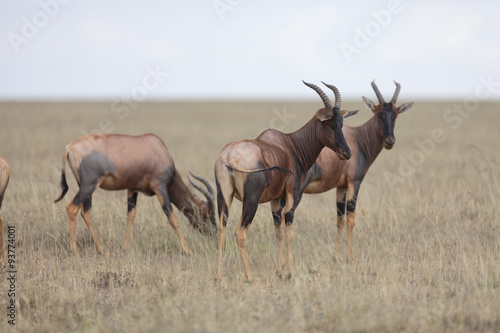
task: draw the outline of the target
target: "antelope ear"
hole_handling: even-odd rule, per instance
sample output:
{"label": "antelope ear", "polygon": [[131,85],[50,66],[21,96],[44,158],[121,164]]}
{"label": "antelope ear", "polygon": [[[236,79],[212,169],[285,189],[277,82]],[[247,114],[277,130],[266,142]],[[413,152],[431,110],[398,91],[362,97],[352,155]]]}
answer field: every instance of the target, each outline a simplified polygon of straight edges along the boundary
{"label": "antelope ear", "polygon": [[316,117],[322,122],[331,119],[333,117],[333,113],[329,113],[324,111],[325,110],[319,110],[318,112],[317,110]]}
{"label": "antelope ear", "polygon": [[415,102],[409,102],[411,103],[406,103],[401,105],[401,106],[398,107],[398,113],[403,113],[411,108],[414,103]]}
{"label": "antelope ear", "polygon": [[357,114],[360,110],[361,109],[356,109],[354,110],[344,110],[340,111],[341,116],[342,114],[343,119],[346,119],[351,117]]}
{"label": "antelope ear", "polygon": [[372,110],[372,112],[375,112],[375,108],[376,108],[375,104],[369,99],[363,96],[362,98],[364,102],[368,109]]}

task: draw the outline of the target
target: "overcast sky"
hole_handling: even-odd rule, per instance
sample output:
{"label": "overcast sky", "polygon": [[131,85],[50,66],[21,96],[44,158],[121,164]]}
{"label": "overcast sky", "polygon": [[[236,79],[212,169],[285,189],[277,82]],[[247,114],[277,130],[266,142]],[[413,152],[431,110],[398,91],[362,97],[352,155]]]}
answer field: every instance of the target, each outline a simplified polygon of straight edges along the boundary
{"label": "overcast sky", "polygon": [[81,99],[88,98],[111,99],[131,97],[136,99],[303,98],[317,98],[300,80],[318,83],[322,80],[336,85],[344,97],[359,99],[361,95],[374,96],[369,84],[374,78],[385,95],[392,95],[395,80],[402,84],[401,96],[406,100],[413,98],[453,98],[461,100],[477,93],[476,89],[484,80],[489,81],[481,95],[500,100],[500,19],[500,1],[431,1],[423,0],[345,1],[181,0],[147,1],[41,0],[36,1],[1,1],[0,9],[0,99]]}

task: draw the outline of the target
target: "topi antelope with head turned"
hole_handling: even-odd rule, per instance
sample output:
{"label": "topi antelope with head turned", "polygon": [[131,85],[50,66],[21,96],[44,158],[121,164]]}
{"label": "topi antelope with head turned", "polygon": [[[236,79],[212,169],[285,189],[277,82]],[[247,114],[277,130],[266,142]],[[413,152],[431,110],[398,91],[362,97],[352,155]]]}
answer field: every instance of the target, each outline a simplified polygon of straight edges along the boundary
{"label": "topi antelope with head turned", "polygon": [[182,248],[187,254],[191,253],[181,232],[177,218],[173,211],[172,204],[176,206],[188,219],[192,226],[207,235],[215,228],[214,199],[213,189],[205,179],[191,174],[194,178],[201,182],[206,188],[201,187],[190,180],[191,184],[205,196],[208,201],[202,201],[188,189],[175,167],[174,162],[166,146],[160,138],[152,134],[133,136],[114,134],[102,134],[100,135],[88,135],[80,138],[67,146],[63,157],[61,181],[62,193],[54,202],[60,201],[68,190],[65,174],[65,165],[67,160],[79,186],[79,190],[74,198],[67,206],[67,212],[70,224],[70,241],[71,249],[77,254],[75,225],[77,213],[81,208],[81,214],[91,234],[98,251],[104,255],[104,251],[97,238],[92,225],[91,215],[92,193],[99,187],[106,190],[128,190],[128,204],[127,227],[124,247],[128,249],[131,233],[131,228],[136,212],[136,203],[138,191],[150,196],[156,195],[169,221],[181,243]]}
{"label": "topi antelope with head turned", "polygon": [[[319,94],[324,105],[308,123],[295,132],[288,134],[272,129],[267,129],[256,138],[230,143],[222,149],[215,163],[215,171],[219,220],[218,239],[217,278],[221,278],[221,264],[225,230],[231,204],[234,196],[243,203],[242,215],[235,233],[247,279],[252,280],[245,243],[247,231],[255,215],[259,203],[271,202],[272,209],[276,212],[280,209],[280,199],[286,200],[280,224],[275,222],[275,230],[278,247],[278,275],[283,277],[283,267],[287,270],[290,277],[293,272],[293,259],[291,247],[293,236],[292,226],[294,214],[295,202],[300,195],[301,186],[309,169],[325,146],[340,159],[345,160],[351,158],[351,152],[342,133],[343,119],[360,111],[340,111],[341,99],[336,87],[328,85],[335,92],[335,103],[333,107],[327,96],[318,86],[303,82]],[[286,229],[287,258],[285,261],[285,227]]]}
{"label": "topi antelope with head turned", "polygon": [[413,102],[396,107],[396,102],[401,88],[400,84],[395,82],[396,90],[390,102],[386,103],[374,81],[372,86],[380,104],[376,105],[370,99],[363,97],[364,103],[374,113],[373,117],[361,126],[352,128],[346,125],[343,129],[346,140],[352,151],[352,158],[348,161],[339,161],[329,149],[323,149],[316,162],[309,171],[305,183],[305,193],[322,193],[337,187],[337,225],[336,258],[339,259],[340,246],[345,217],[347,211],[347,221],[348,251],[350,259],[354,261],[352,247],[353,231],[355,219],[356,202],[361,182],[372,164],[383,148],[392,149],[395,143],[394,129],[397,116],[411,108]]}
{"label": "topi antelope with head turned", "polygon": [[[8,164],[0,157],[0,210],[2,205],[5,190],[8,184],[10,176],[10,170]],[[4,219],[0,214],[0,259],[5,267],[7,264],[6,255],[4,245]]]}

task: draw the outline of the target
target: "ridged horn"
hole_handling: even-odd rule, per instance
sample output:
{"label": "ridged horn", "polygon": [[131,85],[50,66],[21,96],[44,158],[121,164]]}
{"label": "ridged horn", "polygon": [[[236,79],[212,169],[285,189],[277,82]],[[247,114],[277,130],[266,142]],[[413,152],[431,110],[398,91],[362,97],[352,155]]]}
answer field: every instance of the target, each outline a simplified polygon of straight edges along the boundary
{"label": "ridged horn", "polygon": [[339,91],[334,85],[328,84],[322,81],[321,81],[323,84],[333,91],[335,98],[335,103],[334,107],[339,108],[340,110],[341,104],[341,97]]}
{"label": "ridged horn", "polygon": [[314,84],[303,81],[304,84],[317,92],[322,100],[326,109],[333,109],[331,102],[328,97],[321,89],[321,88]]}
{"label": "ridged horn", "polygon": [[401,85],[395,81],[394,82],[396,86],[396,89],[392,98],[391,103],[394,103],[395,104],[399,95],[401,87]]}
{"label": "ridged horn", "polygon": [[189,176],[188,178],[192,186],[200,192],[205,196],[210,207],[214,207],[215,206],[214,199],[214,192],[212,187],[208,181],[201,177],[194,174],[190,171],[189,170],[190,175],[197,180],[203,184],[206,188],[206,189],[193,182]]}
{"label": "ridged horn", "polygon": [[383,97],[379,90],[379,89],[375,83],[375,81],[374,79],[371,83],[373,89],[375,93],[380,104],[385,102]]}

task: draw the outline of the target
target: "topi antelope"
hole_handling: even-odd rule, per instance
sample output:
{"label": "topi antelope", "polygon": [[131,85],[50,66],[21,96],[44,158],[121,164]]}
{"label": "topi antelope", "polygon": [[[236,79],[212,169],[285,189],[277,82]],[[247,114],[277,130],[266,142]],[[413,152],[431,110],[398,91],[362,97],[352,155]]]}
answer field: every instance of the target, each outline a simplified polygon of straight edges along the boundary
{"label": "topi antelope", "polygon": [[[0,210],[2,205],[5,190],[9,182],[10,174],[10,170],[8,164],[0,157]],[[4,243],[4,219],[0,214],[0,259],[5,267],[7,263],[5,250]]]}
{"label": "topi antelope", "polygon": [[114,134],[102,134],[100,135],[88,135],[80,138],[67,146],[63,157],[61,181],[62,193],[54,202],[60,201],[68,190],[65,174],[65,165],[67,160],[79,186],[79,190],[74,198],[67,206],[67,212],[70,224],[70,247],[77,254],[75,225],[77,213],[81,208],[81,214],[91,234],[98,251],[104,255],[104,251],[97,238],[92,225],[91,215],[92,193],[99,187],[106,190],[128,190],[128,200],[127,228],[124,247],[128,250],[131,233],[131,228],[136,212],[136,204],[138,191],[150,196],[157,195],[162,208],[181,243],[182,248],[187,254],[191,253],[181,232],[177,218],[172,209],[172,203],[187,217],[192,226],[207,235],[215,226],[214,204],[213,189],[205,179],[191,174],[196,179],[202,183],[206,188],[201,187],[190,180],[191,184],[203,194],[208,201],[202,201],[188,189],[175,167],[173,160],[162,140],[154,134],[148,134],[137,136],[133,136]]}
{"label": "topi antelope", "polygon": [[[291,247],[293,236],[292,226],[294,214],[295,202],[300,195],[301,187],[309,169],[325,146],[342,161],[351,158],[351,152],[342,133],[343,119],[355,114],[360,110],[350,111],[340,111],[341,97],[336,87],[325,84],[334,91],[335,97],[334,107],[324,92],[316,85],[304,82],[309,87],[316,91],[322,99],[324,105],[307,124],[295,132],[286,134],[274,129],[267,129],[256,138],[230,143],[222,149],[215,163],[219,225],[218,226],[218,243],[217,278],[221,279],[221,264],[225,230],[231,204],[234,196],[243,203],[242,214],[235,235],[240,251],[246,276],[249,281],[253,280],[249,265],[245,242],[247,231],[255,215],[259,203],[271,202],[274,216],[280,208],[280,199],[284,199],[285,203],[280,222],[275,218],[275,232],[278,245],[278,276],[283,276],[283,269],[288,270],[288,278],[293,274],[293,259]],[[285,260],[285,228],[287,247],[287,260]]]}
{"label": "topi antelope", "polygon": [[316,162],[311,168],[305,181],[305,193],[322,193],[337,187],[337,225],[336,258],[340,260],[340,246],[345,217],[347,211],[347,235],[348,239],[347,243],[350,260],[354,261],[352,248],[353,232],[355,221],[356,202],[361,182],[372,164],[383,148],[392,149],[395,143],[394,129],[397,116],[411,108],[414,102],[406,103],[396,108],[396,102],[401,88],[400,84],[395,82],[396,90],[390,102],[386,103],[374,80],[371,84],[377,97],[379,104],[375,105],[370,99],[363,97],[364,104],[374,113],[373,117],[364,124],[353,128],[346,125],[343,129],[346,140],[352,151],[352,158],[348,161],[339,161],[329,149],[323,149]]}

